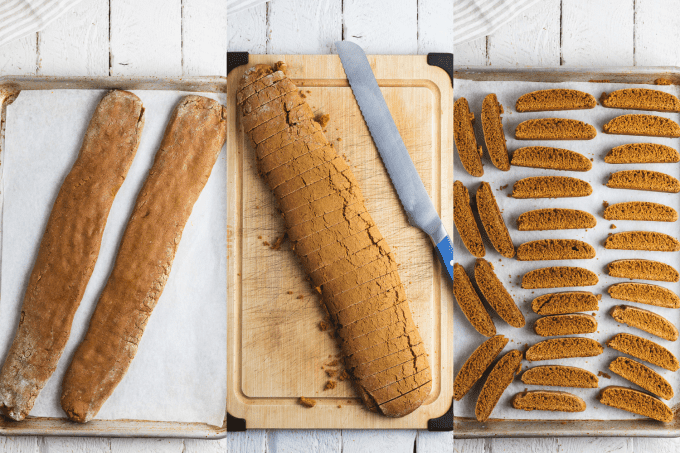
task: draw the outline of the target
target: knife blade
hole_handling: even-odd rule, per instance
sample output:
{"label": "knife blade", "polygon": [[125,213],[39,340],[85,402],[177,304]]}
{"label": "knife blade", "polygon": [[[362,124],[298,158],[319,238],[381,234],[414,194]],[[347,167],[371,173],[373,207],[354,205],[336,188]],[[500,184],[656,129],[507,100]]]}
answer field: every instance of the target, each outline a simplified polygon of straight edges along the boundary
{"label": "knife blade", "polygon": [[419,228],[429,235],[435,245],[437,253],[449,276],[453,281],[453,247],[449,236],[426,190],[395,124],[363,49],[354,43],[346,41],[339,41],[335,43],[345,72],[354,95],[371,135],[407,215],[410,224]]}

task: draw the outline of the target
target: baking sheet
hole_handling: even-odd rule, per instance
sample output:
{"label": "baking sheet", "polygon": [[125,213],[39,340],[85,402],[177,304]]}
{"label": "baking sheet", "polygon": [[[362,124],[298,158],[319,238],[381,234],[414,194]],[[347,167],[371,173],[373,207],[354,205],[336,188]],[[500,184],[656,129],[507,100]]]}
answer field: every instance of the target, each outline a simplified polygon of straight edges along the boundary
{"label": "baking sheet", "polygon": [[[166,287],[148,324],[137,355],[125,377],[98,414],[97,419],[121,419],[198,422],[221,426],[225,418],[226,380],[226,167],[225,150],[222,150],[206,186],[195,205],[183,234]],[[91,115],[105,91],[99,90],[23,91],[14,103],[7,107],[6,136],[2,159],[3,185],[2,260],[0,312],[0,355],[4,359],[15,332],[21,302],[46,221],[62,181],[74,162]],[[150,167],[172,109],[185,93],[173,91],[133,91],[142,99],[146,112],[146,121],[139,149],[127,176],[113,204],[104,233],[99,258],[74,321],[70,339],[56,371],[43,390],[31,412],[32,416],[64,417],[59,402],[60,383],[75,348],[82,339],[99,294],[112,267],[116,249],[137,195]],[[224,96],[199,93],[224,103]]]}
{"label": "baking sheet", "polygon": [[[593,110],[518,113],[513,109],[517,98],[528,91],[552,88],[572,88],[590,93],[598,99],[602,93],[630,87],[651,87],[647,85],[592,83],[483,82],[455,79],[455,98],[466,97],[477,120],[475,126],[478,141],[485,149],[483,178],[474,178],[465,172],[456,152],[453,177],[466,185],[473,199],[480,181],[490,182],[516,248],[524,242],[541,239],[559,238],[584,240],[596,248],[596,258],[589,260],[523,262],[502,257],[485,238],[486,259],[494,265],[498,276],[516,301],[527,321],[525,328],[515,329],[506,324],[489,308],[498,332],[510,339],[503,353],[513,348],[521,349],[545,339],[533,333],[533,322],[540,317],[531,311],[531,300],[545,293],[580,290],[601,294],[600,308],[596,315],[599,331],[588,336],[603,344],[616,333],[627,332],[652,340],[668,348],[677,356],[680,352],[678,342],[670,342],[615,322],[608,313],[612,307],[621,304],[634,305],[663,315],[677,326],[680,314],[677,310],[649,306],[611,299],[606,291],[610,285],[628,280],[608,277],[605,266],[611,261],[628,258],[643,258],[666,262],[678,270],[680,257],[675,253],[605,250],[603,245],[608,233],[635,230],[659,231],[678,237],[677,223],[621,221],[607,222],[602,216],[604,209],[603,200],[611,204],[626,201],[654,201],[680,209],[680,197],[676,194],[611,189],[604,186],[611,172],[639,168],[663,172],[679,178],[679,165],[651,164],[614,165],[604,163],[604,157],[612,147],[628,143],[642,142],[657,143],[678,148],[678,139],[609,135],[602,132],[603,125],[616,116],[631,113],[652,113],[678,121],[680,115],[673,113],[647,112],[607,109],[599,105]],[[584,173],[513,167],[508,173],[496,169],[489,160],[481,131],[480,113],[483,99],[488,93],[495,93],[504,108],[503,123],[509,151],[526,146],[549,146],[570,149],[593,159],[593,169]],[[586,411],[574,414],[515,410],[511,405],[512,396],[525,389],[536,390],[544,387],[526,385],[517,377],[504,393],[490,417],[500,419],[570,419],[613,420],[636,419],[642,417],[602,405],[596,399],[600,389],[581,389],[550,387],[545,389],[567,391],[583,398],[587,405]],[[598,134],[595,139],[587,141],[518,141],[514,139],[514,128],[525,119],[559,117],[583,120],[596,127]],[[590,182],[594,190],[590,197],[522,200],[510,198],[513,183],[521,178],[541,175],[573,176]],[[549,207],[580,209],[595,215],[598,226],[589,230],[574,230],[521,232],[517,230],[516,219],[522,212]],[[594,287],[525,290],[521,288],[521,277],[527,271],[543,267],[560,265],[579,266],[595,271],[600,282]],[[535,362],[523,361],[522,368],[551,364],[579,366],[597,374],[599,370],[608,373],[612,379],[599,377],[600,388],[611,385],[636,386],[608,370],[608,364],[621,353],[606,347],[604,353],[597,357]],[[457,306],[455,314],[454,374],[458,372],[471,352],[486,339],[474,330]],[[454,403],[454,416],[474,418],[474,406],[484,378],[462,400]],[[454,234],[454,257],[473,276],[475,258],[467,252],[456,230]],[[680,375],[649,364],[669,381],[678,394]],[[657,86],[652,88],[678,95],[677,86]],[[679,283],[647,282],[667,287],[677,293]],[[673,408],[679,401],[677,396],[666,403]]]}

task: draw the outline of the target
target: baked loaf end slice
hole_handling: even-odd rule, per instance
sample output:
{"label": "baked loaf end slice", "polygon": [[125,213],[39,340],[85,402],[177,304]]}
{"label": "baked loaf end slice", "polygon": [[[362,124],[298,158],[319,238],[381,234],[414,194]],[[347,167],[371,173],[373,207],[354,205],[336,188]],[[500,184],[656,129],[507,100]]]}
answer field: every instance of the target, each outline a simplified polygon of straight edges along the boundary
{"label": "baked loaf end slice", "polygon": [[78,347],[62,383],[61,406],[71,420],[83,423],[92,419],[125,375],[135,355],[145,327],[166,283],[181,236],[194,204],[206,183],[226,137],[226,110],[213,99],[193,95],[183,98],[174,110],[148,176],[138,196],[128,224],[123,235],[111,274],[99,298],[84,340]]}
{"label": "baked loaf end slice", "polygon": [[561,118],[545,118],[528,120],[521,123],[516,127],[515,136],[516,140],[592,140],[597,134],[596,129],[591,125],[578,120]]}
{"label": "baked loaf end slice", "polygon": [[454,106],[454,139],[460,160],[465,170],[472,176],[481,177],[484,173],[481,158],[483,153],[482,147],[477,144],[473,126],[474,122],[474,114],[470,112],[469,105],[466,99],[462,97],[455,101]]}
{"label": "baked loaf end slice", "polygon": [[589,371],[581,368],[571,366],[549,365],[535,367],[528,369],[522,374],[521,379],[523,383],[531,385],[553,386],[583,388],[597,388],[599,380],[597,376]]}
{"label": "baked loaf end slice", "polygon": [[550,89],[531,92],[520,96],[516,102],[515,108],[517,112],[561,111],[564,110],[593,109],[597,104],[596,99],[588,93],[571,89]]}
{"label": "baked loaf end slice", "polygon": [[515,395],[512,400],[513,408],[528,411],[536,410],[547,411],[572,412],[581,412],[586,410],[586,403],[579,397],[567,392],[539,390],[534,391],[526,391]]}
{"label": "baked loaf end slice", "polygon": [[669,350],[664,347],[644,338],[625,333],[619,333],[606,342],[607,346],[621,352],[648,362],[670,371],[677,371],[680,367],[678,360]]}
{"label": "baked loaf end slice", "polygon": [[664,173],[646,170],[626,170],[612,173],[606,185],[611,188],[651,191],[670,193],[676,193],[680,191],[680,182],[675,178]]}
{"label": "baked loaf end slice", "polygon": [[478,421],[483,422],[487,420],[495,407],[506,388],[511,384],[514,379],[515,375],[519,373],[521,369],[522,352],[515,350],[511,350],[502,357],[494,367],[490,373],[478,397],[475,409],[475,414]]}
{"label": "baked loaf end slice", "polygon": [[625,144],[612,148],[605,157],[604,162],[612,164],[656,163],[675,163],[680,162],[680,153],[674,148],[665,145],[648,143],[634,143],[632,144]]}
{"label": "baked loaf end slice", "polygon": [[667,118],[653,115],[633,114],[619,116],[613,119],[603,126],[604,133],[619,135],[629,135],[652,136],[673,138],[674,137],[680,137],[680,126],[672,120]]}
{"label": "baked loaf end slice", "polygon": [[497,203],[490,185],[486,182],[482,182],[479,187],[476,194],[477,210],[485,230],[495,249],[502,255],[507,258],[512,258],[515,254],[515,248]]}
{"label": "baked loaf end slice", "polygon": [[629,231],[617,233],[607,237],[604,246],[607,249],[630,250],[641,250],[654,251],[673,252],[680,251],[680,242],[675,238],[663,233],[647,231]]}
{"label": "baked loaf end slice", "polygon": [[535,298],[532,302],[532,310],[539,315],[549,315],[566,314],[580,312],[590,312],[599,310],[599,302],[601,295],[594,295],[593,293],[584,291],[576,291],[572,292],[550,293]]}
{"label": "baked loaf end slice", "polygon": [[630,88],[613,91],[609,94],[603,92],[599,100],[604,107],[633,110],[659,111],[666,112],[680,112],[680,100],[672,94],[662,91],[643,88]]}
{"label": "baked loaf end slice", "polygon": [[476,257],[480,258],[485,256],[485,249],[480,232],[474,217],[470,203],[470,198],[468,190],[463,183],[459,181],[454,181],[454,223],[463,243],[471,254]]}
{"label": "baked loaf end slice", "polygon": [[525,324],[525,318],[515,303],[512,297],[495,274],[493,265],[489,262],[481,258],[476,260],[475,271],[475,279],[480,290],[487,301],[502,319],[510,325],[516,328],[522,328]]}
{"label": "baked loaf end slice", "polygon": [[528,177],[517,181],[513,186],[512,197],[521,199],[534,198],[551,198],[574,197],[584,197],[592,194],[592,186],[587,182],[576,178],[560,176],[539,176],[537,177]]}
{"label": "baked loaf end slice", "polygon": [[492,336],[496,334],[496,329],[490,316],[483,305],[463,267],[459,263],[454,263],[454,294],[459,306],[470,323],[479,333],[488,337]]}
{"label": "baked loaf end slice", "polygon": [[509,340],[502,335],[497,335],[487,340],[475,349],[465,362],[459,371],[454,381],[454,398],[458,401],[463,398],[472,387],[479,379],[506,345]]}
{"label": "baked loaf end slice", "polygon": [[40,392],[54,371],[68,340],[73,319],[95,265],[108,215],[116,194],[123,182],[138,148],[144,123],[144,110],[141,100],[133,94],[125,91],[111,91],[100,101],[89,123],[76,161],[62,184],[47,222],[35,263],[30,275],[21,311],[21,319],[13,341],[0,372],[0,411],[9,418],[19,421],[27,416]]}
{"label": "baked loaf end slice", "polygon": [[613,372],[628,380],[646,390],[658,396],[667,400],[671,399],[675,395],[672,387],[668,381],[655,371],[648,367],[632,359],[625,357],[618,357],[609,364],[609,369]]}
{"label": "baked loaf end slice", "polygon": [[547,169],[569,171],[578,171],[582,172],[589,171],[592,167],[591,161],[581,154],[570,150],[558,148],[538,146],[520,148],[514,151],[512,155],[512,165],[526,167]]}
{"label": "baked loaf end slice", "polygon": [[619,260],[609,263],[607,267],[609,275],[613,277],[635,279],[649,280],[671,282],[678,282],[680,277],[678,271],[668,264],[656,261],[641,259],[628,259],[626,260]]}
{"label": "baked loaf end slice", "polygon": [[492,162],[494,166],[503,171],[510,171],[510,165],[506,141],[501,118],[503,111],[503,106],[499,103],[495,94],[491,93],[485,97],[482,107],[481,119],[485,142]]}
{"label": "baked loaf end slice", "polygon": [[517,228],[521,231],[541,231],[552,230],[575,229],[585,229],[595,227],[597,222],[594,216],[587,212],[579,210],[556,208],[549,208],[530,211],[524,213],[519,216],[517,220]]}
{"label": "baked loaf end slice", "polygon": [[616,321],[644,331],[663,339],[670,341],[676,341],[678,338],[678,330],[674,325],[662,316],[648,310],[626,305],[619,305],[613,307],[610,313]]}
{"label": "baked loaf end slice", "polygon": [[672,411],[666,404],[650,395],[630,388],[615,386],[610,386],[601,390],[598,396],[598,400],[603,404],[630,412],[649,417],[653,419],[667,423],[671,422],[674,416]]}
{"label": "baked loaf end slice", "polygon": [[624,202],[613,204],[607,207],[603,214],[604,218],[608,220],[628,220],[673,222],[677,221],[678,217],[677,211],[671,207],[659,203],[631,201],[632,202]]}

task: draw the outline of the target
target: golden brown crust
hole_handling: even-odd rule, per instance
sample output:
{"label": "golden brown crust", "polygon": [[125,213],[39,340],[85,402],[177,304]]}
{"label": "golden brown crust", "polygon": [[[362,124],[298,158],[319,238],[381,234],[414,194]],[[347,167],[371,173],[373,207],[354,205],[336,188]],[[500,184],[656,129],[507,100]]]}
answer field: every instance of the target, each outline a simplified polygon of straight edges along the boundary
{"label": "golden brown crust", "polygon": [[641,259],[628,259],[626,260],[619,260],[609,263],[607,267],[609,276],[620,278],[638,279],[670,282],[677,282],[680,277],[678,271],[668,264],[656,261]]}
{"label": "golden brown crust", "polygon": [[582,399],[575,395],[565,392],[555,391],[537,390],[535,391],[526,391],[517,394],[513,397],[512,404],[514,408],[527,411],[537,410],[546,411],[573,412],[583,412],[586,408],[586,404]]}
{"label": "golden brown crust", "polygon": [[630,412],[649,417],[662,422],[668,423],[672,421],[674,415],[671,409],[661,401],[652,396],[639,391],[628,388],[616,386],[610,386],[601,390],[598,396],[598,400],[603,404]]}
{"label": "golden brown crust", "polygon": [[524,243],[517,248],[517,260],[522,261],[560,260],[575,259],[591,259],[595,257],[595,249],[585,242],[573,239],[544,239]]}
{"label": "golden brown crust", "polygon": [[680,242],[675,238],[663,233],[647,231],[629,231],[613,234],[607,237],[604,246],[607,249],[630,250],[644,250],[651,251],[674,252],[680,250]]}
{"label": "golden brown crust", "polygon": [[612,284],[608,289],[608,294],[614,299],[646,304],[669,308],[680,308],[680,298],[672,291],[666,288],[656,285],[641,283],[627,283]]}
{"label": "golden brown crust", "polygon": [[606,342],[607,346],[621,352],[648,362],[670,371],[677,371],[680,366],[677,358],[666,348],[656,343],[641,337],[626,333],[619,333]]}
{"label": "golden brown crust", "polygon": [[574,229],[585,229],[595,227],[597,222],[593,215],[584,211],[570,209],[550,208],[530,211],[524,213],[519,216],[517,220],[517,226],[519,231],[540,231],[551,230]]}
{"label": "golden brown crust", "polygon": [[539,315],[546,315],[569,314],[569,313],[599,311],[599,305],[600,295],[597,296],[590,292],[580,291],[571,292],[551,293],[540,296],[536,298],[532,301],[532,310]]}
{"label": "golden brown crust", "polygon": [[582,388],[597,388],[599,381],[597,376],[588,370],[571,366],[551,365],[543,365],[534,367],[526,370],[521,377],[522,382],[526,384],[533,385],[552,386]]}
{"label": "golden brown crust", "polygon": [[593,286],[597,284],[599,280],[596,274],[587,269],[577,267],[559,266],[557,267],[550,267],[542,268],[530,271],[525,274],[522,279],[522,288],[526,289],[549,288],[574,287],[583,286]]}
{"label": "golden brown crust", "polygon": [[598,324],[594,316],[586,314],[564,314],[562,315],[557,315],[541,317],[534,322],[534,331],[537,335],[545,337],[550,336],[555,336],[572,335],[594,333],[597,329]]}
{"label": "golden brown crust", "polygon": [[675,222],[678,218],[678,214],[676,210],[668,206],[659,203],[631,201],[618,203],[608,206],[605,210],[603,215],[606,220],[628,220]]}
{"label": "golden brown crust", "polygon": [[667,118],[653,115],[635,114],[630,114],[617,117],[609,121],[603,128],[604,132],[609,134],[624,135],[629,135],[652,136],[673,138],[674,137],[680,137],[680,126],[672,120]]}
{"label": "golden brown crust", "polygon": [[464,268],[459,263],[454,263],[454,283],[453,285],[454,295],[462,312],[474,328],[481,334],[488,337],[492,336],[496,334],[496,329],[492,320],[489,314],[479,298]]}
{"label": "golden brown crust", "polygon": [[561,111],[566,110],[591,109],[597,105],[595,98],[591,94],[576,90],[570,89],[549,89],[531,92],[520,96],[516,102],[515,108],[517,112]]}
{"label": "golden brown crust", "polygon": [[454,223],[463,243],[471,254],[476,257],[480,258],[485,256],[485,248],[470,205],[470,199],[468,189],[459,181],[454,181]]}
{"label": "golden brown crust", "polygon": [[611,316],[618,322],[644,331],[663,339],[670,341],[676,341],[678,338],[678,330],[673,324],[663,317],[653,312],[632,306],[624,305],[613,306],[610,312]]}
{"label": "golden brown crust", "polygon": [[612,164],[654,163],[676,163],[680,161],[680,153],[675,149],[669,146],[659,144],[647,143],[634,143],[632,144],[625,144],[612,148],[605,157],[604,162]]}
{"label": "golden brown crust", "polygon": [[475,408],[475,414],[478,421],[483,422],[487,420],[506,388],[511,384],[514,379],[515,375],[519,373],[521,368],[522,352],[515,350],[511,350],[502,357],[494,367],[486,380],[477,400]]}
{"label": "golden brown crust", "polygon": [[486,96],[483,102],[481,117],[484,136],[485,141],[490,158],[494,166],[503,171],[510,171],[510,166],[507,145],[502,123],[501,115],[503,112],[503,107],[498,101],[496,95],[492,93]]}
{"label": "golden brown crust", "polygon": [[675,178],[669,175],[663,173],[646,170],[626,170],[617,172],[611,174],[606,186],[612,188],[636,190],[652,191],[670,193],[676,193],[680,191],[680,182]]}
{"label": "golden brown crust", "polygon": [[501,212],[498,206],[490,185],[486,182],[482,182],[479,187],[476,194],[477,210],[483,226],[489,239],[496,250],[502,255],[507,258],[512,258],[515,254],[515,249]]}
{"label": "golden brown crust", "polygon": [[465,362],[459,371],[454,381],[454,398],[458,401],[463,398],[472,387],[475,384],[497,356],[507,344],[509,340],[502,335],[495,335],[477,347]]}
{"label": "golden brown crust", "polygon": [[609,369],[613,372],[628,380],[646,390],[658,396],[667,400],[672,398],[674,394],[672,387],[667,380],[655,371],[645,365],[627,357],[618,357],[609,364]]}
{"label": "golden brown crust", "polygon": [[513,185],[513,191],[512,196],[519,199],[534,198],[551,198],[574,197],[584,197],[592,194],[592,186],[587,182],[576,178],[559,176],[540,176],[536,177],[530,177],[519,180]]}
{"label": "golden brown crust", "polygon": [[553,360],[565,358],[584,357],[592,357],[600,355],[604,350],[601,344],[591,338],[579,337],[567,337],[565,338],[555,338],[542,341],[533,345],[526,351],[525,356],[528,361],[534,361]]}
{"label": "golden brown crust", "polygon": [[477,143],[473,128],[474,118],[474,114],[470,112],[469,106],[467,100],[462,97],[455,101],[454,106],[454,138],[459,157],[464,168],[471,176],[481,177],[484,173],[481,158],[483,153],[482,148]]}
{"label": "golden brown crust", "polygon": [[539,146],[517,148],[513,153],[511,162],[513,166],[517,166],[546,169],[584,172],[589,171],[592,167],[591,161],[581,154],[570,150],[558,148]]}
{"label": "golden brown crust", "polygon": [[502,319],[510,325],[516,328],[522,328],[525,324],[525,320],[523,315],[512,298],[496,275],[492,264],[484,259],[478,258],[475,265],[475,280],[480,290],[487,301]]}
{"label": "golden brown crust", "polygon": [[544,118],[524,121],[517,126],[515,132],[515,138],[518,140],[592,140],[597,134],[596,129],[591,125],[578,120],[561,118]]}
{"label": "golden brown crust", "polygon": [[643,88],[628,88],[614,91],[609,94],[603,92],[600,98],[600,102],[604,107],[611,108],[634,110],[656,111],[667,112],[680,112],[680,100],[672,94],[662,91]]}

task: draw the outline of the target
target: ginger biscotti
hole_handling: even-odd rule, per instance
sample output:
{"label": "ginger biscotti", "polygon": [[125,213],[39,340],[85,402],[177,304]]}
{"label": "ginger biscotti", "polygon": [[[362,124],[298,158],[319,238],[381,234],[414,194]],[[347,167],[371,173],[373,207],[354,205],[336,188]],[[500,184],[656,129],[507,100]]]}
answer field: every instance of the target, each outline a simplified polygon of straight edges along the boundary
{"label": "ginger biscotti", "polygon": [[540,315],[553,315],[574,313],[581,312],[591,312],[599,310],[599,302],[601,295],[596,295],[590,292],[582,291],[550,293],[538,297],[533,300],[531,306],[533,311]]}
{"label": "ginger biscotti", "polygon": [[667,400],[671,399],[674,394],[672,387],[666,379],[655,371],[645,365],[626,357],[618,357],[609,364],[610,370],[615,373],[646,390],[658,396]]}
{"label": "ginger biscotti", "polygon": [[611,315],[616,321],[644,331],[663,339],[670,341],[676,341],[678,338],[678,330],[673,324],[662,316],[648,310],[626,305],[619,305],[613,307],[610,312]]}
{"label": "ginger biscotti", "polygon": [[525,147],[515,150],[512,155],[511,165],[516,166],[557,170],[587,172],[593,167],[591,161],[581,154],[570,150],[558,148],[538,146],[532,147]]}
{"label": "ginger biscotti", "polygon": [[563,314],[559,315],[545,316],[536,320],[533,327],[536,334],[543,337],[585,334],[594,333],[597,329],[598,324],[594,316],[586,314]]}
{"label": "ginger biscotti", "polygon": [[454,223],[463,243],[469,252],[474,256],[478,258],[484,257],[486,252],[479,229],[475,220],[470,203],[470,198],[468,190],[460,181],[454,181]]}
{"label": "ginger biscotti", "polygon": [[650,202],[642,202],[633,201],[629,202],[624,202],[613,204],[607,207],[604,212],[603,217],[608,220],[626,220],[649,221],[674,222],[678,219],[677,211],[671,207],[662,204]]}
{"label": "ginger biscotti", "polygon": [[587,182],[573,177],[555,176],[540,176],[536,177],[528,177],[517,181],[513,186],[512,196],[515,198],[525,199],[530,198],[551,198],[574,197],[584,197],[592,194],[592,186]]}
{"label": "ginger biscotti", "polygon": [[662,346],[647,339],[626,333],[619,333],[606,342],[607,346],[625,354],[635,357],[670,371],[677,371],[680,367],[678,360],[669,350]]}
{"label": "ginger biscotti", "polygon": [[515,136],[516,140],[592,140],[597,134],[596,129],[591,125],[578,120],[562,118],[545,118],[528,120],[521,123],[516,127]]}
{"label": "ginger biscotti", "polygon": [[558,266],[537,269],[527,272],[522,278],[521,286],[525,289],[550,288],[572,287],[585,286],[593,286],[597,284],[599,280],[596,274],[589,270],[579,267]]}
{"label": "ginger biscotti", "polygon": [[475,414],[478,421],[483,422],[487,420],[495,407],[506,388],[511,384],[514,379],[515,375],[519,373],[521,369],[522,352],[515,350],[511,350],[499,360],[490,373],[479,395],[475,408]]}
{"label": "ginger biscotti", "polygon": [[535,385],[582,388],[597,388],[599,380],[597,376],[589,371],[581,368],[571,366],[551,365],[543,365],[534,367],[526,370],[521,377],[522,382],[529,385]]}
{"label": "ginger biscotti", "polygon": [[608,94],[604,91],[599,100],[604,107],[611,108],[634,110],[659,111],[664,112],[680,112],[680,100],[672,94],[663,91],[644,88],[628,88],[614,91]]}
{"label": "ginger biscotti", "polygon": [[585,211],[570,209],[552,208],[529,211],[522,214],[517,218],[517,228],[521,231],[540,231],[553,230],[576,229],[586,229],[595,227],[597,222],[593,215]]}
{"label": "ginger biscotti", "polygon": [[609,287],[608,292],[611,298],[615,299],[669,308],[680,308],[680,297],[670,290],[661,286],[642,283],[627,283],[615,284]]}
{"label": "ginger biscotti", "polygon": [[527,242],[519,246],[517,250],[517,260],[522,261],[560,260],[579,259],[591,259],[595,257],[595,249],[590,245],[583,241],[572,239],[544,239]]}
{"label": "ginger biscotti", "polygon": [[458,151],[458,155],[465,170],[472,176],[481,177],[484,173],[481,159],[483,152],[482,147],[477,144],[473,126],[474,122],[474,114],[470,111],[468,102],[463,96],[454,102],[454,140]]}
{"label": "ginger biscotti", "polygon": [[498,101],[495,94],[491,93],[485,97],[482,106],[481,120],[485,143],[491,160],[494,166],[503,171],[510,171],[510,165],[506,141],[502,123],[501,115],[503,112],[503,107]]}
{"label": "ginger biscotti", "polygon": [[510,325],[516,328],[522,328],[525,324],[525,318],[510,295],[496,275],[492,264],[486,260],[481,258],[476,260],[475,269],[475,280],[482,293],[487,301],[502,319]]}
{"label": "ginger biscotti", "polygon": [[594,339],[583,337],[567,337],[563,338],[557,338],[545,340],[535,344],[527,349],[525,356],[528,361],[540,361],[579,357],[593,357],[602,354],[604,348]]}
{"label": "ginger biscotti", "polygon": [[519,97],[516,103],[515,108],[517,112],[530,112],[593,109],[597,104],[595,97],[587,93],[577,90],[569,89],[548,89],[527,93]]}
{"label": "ginger biscotti", "polygon": [[625,260],[618,260],[607,264],[608,274],[613,277],[635,279],[659,281],[671,282],[675,282],[679,281],[679,276],[678,271],[668,264],[656,261],[641,259],[629,259]]}
{"label": "ginger biscotti", "polygon": [[665,145],[648,143],[634,143],[632,144],[625,144],[612,148],[605,157],[604,162],[612,164],[656,163],[676,163],[680,161],[680,153],[674,148]]}
{"label": "ginger biscotti", "polygon": [[507,258],[512,258],[515,254],[515,249],[501,212],[498,206],[490,185],[486,182],[482,182],[479,187],[476,194],[477,210],[488,237],[496,250],[502,255]]}
{"label": "ginger biscotti", "polygon": [[492,320],[486,309],[483,305],[463,267],[459,263],[454,263],[454,281],[453,288],[455,297],[461,310],[471,324],[479,333],[488,337],[492,336],[496,334],[496,329]]}
{"label": "ginger biscotti", "polygon": [[676,137],[680,137],[680,125],[668,118],[653,115],[639,114],[629,114],[616,117],[603,126],[604,133],[619,135],[628,135],[651,136],[672,138]]}
{"label": "ginger biscotti", "polygon": [[675,238],[663,233],[648,231],[629,231],[613,234],[607,237],[604,246],[607,249],[630,250],[640,250],[670,252],[675,252],[680,250],[680,242]]}
{"label": "ginger biscotti", "polygon": [[475,349],[465,362],[456,376],[454,383],[454,397],[456,401],[462,399],[483,374],[506,345],[509,340],[502,335],[495,335],[487,340]]}
{"label": "ginger biscotti", "polygon": [[565,392],[555,391],[538,390],[534,391],[526,391],[515,395],[512,400],[513,408],[528,411],[536,410],[547,411],[572,412],[583,412],[586,408],[586,403],[578,396]]}
{"label": "ginger biscotti", "polygon": [[606,186],[612,188],[650,191],[670,193],[676,193],[680,191],[680,182],[675,178],[664,173],[646,170],[626,170],[617,172],[611,174]]}
{"label": "ginger biscotti", "polygon": [[673,421],[673,412],[666,404],[650,395],[633,389],[616,386],[609,386],[602,390],[598,396],[598,400],[603,404],[630,412],[649,417],[667,423]]}

